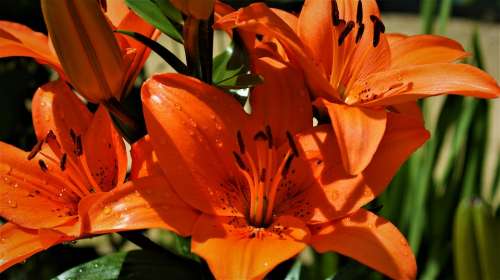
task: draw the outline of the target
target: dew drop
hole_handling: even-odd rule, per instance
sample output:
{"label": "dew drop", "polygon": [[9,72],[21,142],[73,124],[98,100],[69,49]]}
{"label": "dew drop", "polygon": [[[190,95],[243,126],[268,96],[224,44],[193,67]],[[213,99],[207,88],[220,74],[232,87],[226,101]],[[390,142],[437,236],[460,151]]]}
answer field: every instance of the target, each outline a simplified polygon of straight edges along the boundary
{"label": "dew drop", "polygon": [[220,131],[224,128],[222,126],[221,123],[216,123],[215,126],[216,129]]}
{"label": "dew drop", "polygon": [[267,262],[265,262],[263,263],[264,267],[268,267],[269,265],[269,263]]}
{"label": "dew drop", "polygon": [[177,110],[182,111],[182,107],[178,104],[176,104],[178,103],[174,104],[174,106]]}
{"label": "dew drop", "polygon": [[13,208],[17,208],[18,205],[16,201],[9,199],[7,202],[7,203],[9,206],[9,207]]}
{"label": "dew drop", "polygon": [[216,139],[215,142],[216,143],[217,147],[222,148],[224,146],[222,140],[220,139]]}
{"label": "dew drop", "polygon": [[211,114],[210,117],[210,119],[215,120],[216,118],[215,114]]}

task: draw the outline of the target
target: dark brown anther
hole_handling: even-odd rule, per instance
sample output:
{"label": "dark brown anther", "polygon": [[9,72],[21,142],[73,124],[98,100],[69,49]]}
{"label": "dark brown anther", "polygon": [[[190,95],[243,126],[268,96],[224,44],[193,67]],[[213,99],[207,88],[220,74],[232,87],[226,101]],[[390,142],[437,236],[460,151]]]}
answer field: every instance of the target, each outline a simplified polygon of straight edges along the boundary
{"label": "dark brown anther", "polygon": [[242,131],[238,131],[237,134],[237,139],[241,155],[242,154],[246,153],[245,152],[245,146],[241,132]]}
{"label": "dark brown anther", "polygon": [[290,169],[292,162],[295,157],[292,153],[287,159],[284,165],[281,173],[282,177],[286,177]]}
{"label": "dark brown anther", "polygon": [[260,131],[256,133],[254,137],[254,140],[259,141],[267,141],[268,139],[267,134],[262,131]]}
{"label": "dark brown anther", "polygon": [[299,152],[298,150],[292,134],[288,131],[287,130],[286,134],[288,142],[294,156],[298,157],[299,156]]}
{"label": "dark brown anther", "polygon": [[48,168],[46,164],[43,160],[39,160],[38,162],[40,167],[43,172],[47,172],[48,170]]}
{"label": "dark brown anther", "polygon": [[61,171],[65,171],[66,167],[67,158],[67,154],[65,153],[64,153],[61,158],[60,163],[60,167]]}
{"label": "dark brown anther", "polygon": [[338,6],[336,0],[333,0],[332,3],[332,13],[333,25],[335,26],[339,26],[341,23],[341,21]]}
{"label": "dark brown anther", "polygon": [[74,144],[76,141],[76,134],[73,129],[70,129],[70,136]]}
{"label": "dark brown anther", "polygon": [[240,169],[244,170],[248,169],[247,168],[243,160],[239,154],[233,151],[233,155],[235,158],[236,162],[238,165]]}
{"label": "dark brown anther", "polygon": [[377,47],[380,41],[380,34],[381,34],[379,30],[375,27],[374,32],[373,43],[373,47]]}
{"label": "dark brown anther", "polygon": [[358,24],[362,24],[363,16],[363,9],[361,0],[358,0],[357,11],[356,17],[356,21]]}
{"label": "dark brown anther", "polygon": [[81,136],[79,134],[77,137],[76,135],[75,147],[74,152],[76,156],[81,156],[83,153],[83,148],[81,140]]}
{"label": "dark brown anther", "polygon": [[373,46],[376,47],[377,47],[380,41],[380,35],[385,32],[385,26],[381,20],[376,16],[375,15],[371,15],[370,18],[374,25],[374,29]]}
{"label": "dark brown anther", "polygon": [[356,45],[360,41],[364,32],[365,25],[361,23],[358,28],[356,38]]}
{"label": "dark brown anther", "polygon": [[260,182],[264,182],[266,178],[266,170],[264,167],[261,171],[259,178]]}
{"label": "dark brown anther", "polygon": [[32,160],[40,151],[44,142],[45,141],[41,140],[37,142],[37,143],[30,152],[27,157],[28,160]]}
{"label": "dark brown anther", "polygon": [[274,144],[273,141],[273,137],[272,133],[271,128],[268,124],[265,128],[265,131],[268,138],[268,145],[269,149],[272,149]]}
{"label": "dark brown anther", "polygon": [[338,39],[338,44],[340,47],[343,43],[345,39],[353,29],[355,25],[356,24],[352,21],[349,21],[340,35]]}

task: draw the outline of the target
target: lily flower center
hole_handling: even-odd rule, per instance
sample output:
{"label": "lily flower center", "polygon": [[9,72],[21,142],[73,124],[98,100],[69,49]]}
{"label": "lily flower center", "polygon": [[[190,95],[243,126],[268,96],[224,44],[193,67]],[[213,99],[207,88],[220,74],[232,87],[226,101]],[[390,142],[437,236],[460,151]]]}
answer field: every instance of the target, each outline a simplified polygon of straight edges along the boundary
{"label": "lily flower center", "polygon": [[[51,181],[57,182],[59,184],[46,184],[46,189],[36,189],[36,194],[43,195],[59,201],[75,205],[84,197],[96,191],[100,191],[93,188],[88,180],[79,164],[70,159],[68,155],[63,149],[52,130],[49,132],[46,137],[38,142],[28,155],[27,160],[33,160],[37,155],[42,155],[38,160],[38,164],[41,170],[46,174],[47,178]],[[83,149],[81,136],[76,134],[73,130],[70,130],[70,134],[73,144],[72,156],[77,157],[83,156]],[[43,149],[44,145],[49,145],[49,149]],[[53,168],[53,166],[58,166],[58,168]]]}
{"label": "lily flower center", "polygon": [[270,126],[266,126],[265,129],[256,133],[253,138],[253,143],[256,151],[254,155],[249,153],[240,131],[237,132],[237,138],[239,147],[239,151],[233,151],[236,166],[245,179],[250,195],[247,215],[247,219],[250,225],[257,227],[265,227],[271,224],[273,215],[273,209],[276,203],[277,192],[280,185],[286,178],[289,172],[293,160],[300,155],[299,153],[292,134],[286,131],[289,149],[284,152],[278,150],[274,141]]}

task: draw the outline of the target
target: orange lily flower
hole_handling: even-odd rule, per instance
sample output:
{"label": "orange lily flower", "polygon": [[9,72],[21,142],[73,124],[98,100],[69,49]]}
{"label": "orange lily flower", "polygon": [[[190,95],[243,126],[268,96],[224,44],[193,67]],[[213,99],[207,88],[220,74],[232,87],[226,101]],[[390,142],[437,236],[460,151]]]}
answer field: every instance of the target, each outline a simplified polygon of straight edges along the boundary
{"label": "orange lily flower", "polygon": [[354,1],[350,0],[317,1],[306,0],[299,17],[277,10],[272,10],[262,3],[254,4],[226,16],[218,21],[217,26],[223,29],[237,28],[266,36],[263,41],[274,47],[277,55],[297,65],[303,70],[313,97],[317,98],[316,104],[327,111],[335,130],[344,168],[351,174],[358,174],[368,165],[379,147],[388,123],[388,111],[399,111],[409,108],[413,111],[418,111],[415,100],[420,98],[448,93],[485,98],[494,98],[500,96],[500,88],[494,79],[487,74],[472,66],[452,63],[468,55],[459,44],[447,38],[429,35],[406,36],[384,35],[385,27],[380,17],[380,13],[375,0]]}
{"label": "orange lily flower", "polygon": [[133,172],[139,176],[163,173],[170,188],[180,195],[181,202],[200,212],[198,217],[177,216],[176,221],[193,219],[191,250],[205,259],[217,279],[261,279],[278,264],[296,255],[309,244],[321,252],[335,251],[356,259],[393,278],[408,279],[416,277],[416,262],[404,237],[391,223],[361,208],[384,190],[394,174],[410,154],[427,140],[428,134],[419,118],[409,115],[396,117],[396,113],[388,112],[388,118],[393,119],[388,126],[379,148],[367,168],[359,174],[352,176],[343,171],[337,142],[330,125],[312,126],[311,103],[301,74],[287,65],[269,58],[259,58],[255,63],[257,73],[264,77],[264,83],[254,88],[250,95],[251,115],[245,113],[239,103],[222,91],[193,78],[177,74],[157,75],[145,82],[142,89],[142,98],[146,122],[150,137],[135,144],[133,150],[134,163]]}
{"label": "orange lily flower", "polygon": [[[40,142],[28,153],[0,141],[0,216],[8,222],[0,226],[0,272],[38,252],[59,243],[89,236],[95,234],[156,227],[172,229],[164,220],[172,214],[168,212],[158,214],[155,209],[171,206],[168,201],[171,194],[163,190],[163,181],[154,178],[138,179],[124,184],[127,166],[127,158],[123,140],[114,127],[108,112],[101,106],[93,116],[84,104],[75,96],[64,82],[60,80],[39,88],[34,97],[32,106],[35,131]],[[190,232],[192,225],[176,225],[176,232],[183,234]]]}
{"label": "orange lily flower", "polygon": [[42,6],[51,41],[45,35],[33,31],[27,27],[15,23],[0,21],[0,57],[19,56],[25,56],[35,58],[39,63],[47,64],[59,73],[60,77],[68,81],[88,100],[95,103],[113,98],[120,100],[133,84],[150,52],[149,48],[129,37],[118,34],[113,34],[112,30],[117,29],[134,31],[155,39],[159,34],[155,29],[137,16],[125,6],[123,0],[108,1],[106,17],[102,11],[98,1],[44,0]]}

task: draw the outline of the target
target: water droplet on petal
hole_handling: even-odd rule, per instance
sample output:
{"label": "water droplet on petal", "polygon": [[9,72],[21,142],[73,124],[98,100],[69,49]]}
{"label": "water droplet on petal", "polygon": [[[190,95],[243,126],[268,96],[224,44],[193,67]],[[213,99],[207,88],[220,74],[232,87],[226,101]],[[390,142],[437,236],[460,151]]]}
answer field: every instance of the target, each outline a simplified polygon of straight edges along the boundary
{"label": "water droplet on petal", "polygon": [[13,208],[17,208],[18,205],[16,201],[9,199],[7,202],[7,203],[9,206],[9,207]]}

